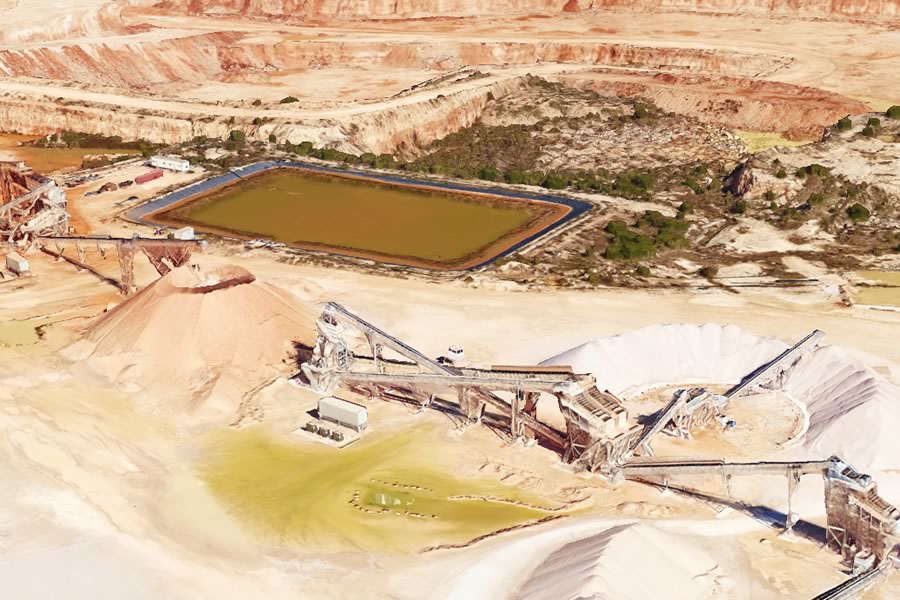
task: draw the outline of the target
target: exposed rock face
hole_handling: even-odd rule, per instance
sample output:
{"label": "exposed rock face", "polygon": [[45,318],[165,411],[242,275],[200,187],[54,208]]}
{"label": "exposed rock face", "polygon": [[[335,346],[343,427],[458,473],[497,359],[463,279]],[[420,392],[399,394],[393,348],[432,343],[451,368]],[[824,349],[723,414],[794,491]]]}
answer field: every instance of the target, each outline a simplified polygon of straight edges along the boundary
{"label": "exposed rock face", "polygon": [[237,41],[242,35],[226,32],[143,43],[86,43],[75,45],[62,45],[30,47],[20,50],[0,50],[0,74],[89,83],[138,89],[175,81],[202,82],[222,72],[218,50],[220,46]]}
{"label": "exposed rock face", "polygon": [[586,87],[604,95],[647,98],[667,112],[694,116],[706,123],[747,130],[779,132],[793,139],[814,139],[820,136],[823,128],[831,125],[844,116],[865,114],[869,109],[863,102],[823,90],[802,86],[754,79],[693,74],[679,74],[661,73],[653,75],[618,71],[603,71],[595,73],[566,76],[558,78],[568,85]]}
{"label": "exposed rock face", "polygon": [[401,43],[312,41],[308,42],[286,42],[273,45],[236,44],[220,47],[219,56],[225,70],[277,68],[286,69],[309,67],[350,66],[370,67],[374,66],[431,69],[452,69],[472,65],[535,64],[544,62],[641,67],[690,71],[695,70],[735,75],[752,76],[774,72],[789,64],[791,59],[771,55],[671,47],[667,48],[590,42],[571,43],[549,42],[429,42]]}
{"label": "exposed rock face", "polygon": [[281,140],[297,143],[308,140],[319,146],[327,146],[354,153],[368,152],[406,154],[416,147],[473,124],[481,114],[490,96],[500,98],[523,85],[523,80],[519,78],[499,82],[493,85],[467,90],[418,103],[397,106],[356,116],[351,126],[328,119],[303,121],[299,120],[273,119],[262,125],[253,125],[251,117],[236,120],[181,114],[142,114],[125,111],[114,105],[81,105],[70,103],[63,107],[54,104],[51,98],[0,97],[0,131],[15,131],[28,134],[43,134],[55,131],[68,130],[119,136],[128,139],[141,138],[160,143],[174,143],[188,141],[197,135],[224,139],[232,129],[241,128],[251,139],[266,140],[273,133]]}
{"label": "exposed rock face", "polygon": [[726,190],[732,194],[738,196],[743,196],[753,187],[754,181],[754,177],[752,169],[752,160],[748,160],[737,167],[729,176],[725,183]]}
{"label": "exposed rock face", "polygon": [[242,42],[243,33],[222,32],[157,41],[116,43],[93,43],[26,48],[21,50],[0,50],[0,74],[96,84],[135,89],[146,89],[160,84],[178,82],[198,83],[243,73],[262,74],[296,69],[339,67],[427,69],[449,70],[471,65],[502,64],[535,64],[543,62],[658,68],[682,71],[700,71],[745,76],[773,73],[790,63],[790,59],[775,56],[683,48],[658,48],[623,44],[539,42],[535,43],[501,42],[478,43],[428,42],[404,43],[320,41],[290,41],[273,44]]}
{"label": "exposed rock face", "polygon": [[632,0],[357,0],[350,2],[343,0],[163,0],[158,6],[168,9],[198,14],[241,15],[303,19],[328,18],[360,19],[454,17],[539,13],[568,13],[607,8],[624,8],[650,11],[664,10],[755,15],[762,16],[794,16],[818,18],[893,18],[900,14],[900,0],[743,0],[739,3],[732,0],[647,0],[637,3]]}

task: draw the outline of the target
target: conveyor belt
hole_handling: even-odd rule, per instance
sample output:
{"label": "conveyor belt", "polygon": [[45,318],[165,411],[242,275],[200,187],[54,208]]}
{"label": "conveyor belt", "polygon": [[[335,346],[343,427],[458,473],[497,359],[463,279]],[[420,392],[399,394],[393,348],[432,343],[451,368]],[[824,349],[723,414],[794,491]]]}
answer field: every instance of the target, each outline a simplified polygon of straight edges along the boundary
{"label": "conveyor belt", "polygon": [[631,461],[621,467],[626,478],[653,475],[672,475],[720,473],[733,474],[761,475],[770,474],[784,474],[792,470],[800,475],[822,473],[834,464],[834,458],[822,461],[808,461],[786,462],[775,461],[735,462],[731,463],[719,460],[680,460],[658,461]]}
{"label": "conveyor belt", "polygon": [[814,597],[813,600],[845,600],[857,597],[865,591],[877,581],[881,576],[886,575],[889,565],[889,561],[884,561],[879,566],[858,575],[849,579],[821,594]]}
{"label": "conveyor belt", "polygon": [[772,375],[772,372],[782,365],[790,358],[800,355],[807,350],[809,346],[813,346],[824,336],[824,332],[815,329],[796,344],[779,355],[771,361],[760,367],[745,380],[726,392],[725,396],[729,398],[733,398],[750,389],[758,383]]}

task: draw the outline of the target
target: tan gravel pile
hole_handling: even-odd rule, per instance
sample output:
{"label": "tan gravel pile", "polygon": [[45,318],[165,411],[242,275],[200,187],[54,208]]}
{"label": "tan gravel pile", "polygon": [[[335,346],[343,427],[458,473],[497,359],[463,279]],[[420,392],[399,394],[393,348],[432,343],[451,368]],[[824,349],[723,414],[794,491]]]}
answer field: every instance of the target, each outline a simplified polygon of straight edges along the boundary
{"label": "tan gravel pile", "polygon": [[175,402],[180,408],[223,416],[233,415],[244,393],[280,373],[290,373],[295,344],[314,345],[316,312],[285,291],[259,281],[247,270],[236,266],[224,266],[208,272],[198,272],[189,267],[176,269],[93,322],[85,331],[81,340],[63,352],[68,358],[86,361],[91,367],[123,384],[137,384],[148,392],[165,391],[142,395],[168,399],[155,404],[161,408]]}

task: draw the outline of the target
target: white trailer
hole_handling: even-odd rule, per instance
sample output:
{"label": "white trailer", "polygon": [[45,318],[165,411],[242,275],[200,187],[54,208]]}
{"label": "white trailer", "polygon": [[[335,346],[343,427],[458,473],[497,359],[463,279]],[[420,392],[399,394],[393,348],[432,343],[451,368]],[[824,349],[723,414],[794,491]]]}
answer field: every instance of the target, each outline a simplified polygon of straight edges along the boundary
{"label": "white trailer", "polygon": [[343,400],[332,397],[324,397],[319,400],[318,407],[318,415],[320,419],[332,422],[355,430],[359,432],[365,429],[368,423],[368,413],[365,407]]}
{"label": "white trailer", "polygon": [[6,255],[6,261],[5,259],[6,268],[17,275],[24,275],[30,272],[29,261],[17,253],[13,252]]}
{"label": "white trailer", "polygon": [[182,240],[193,240],[195,236],[194,227],[186,226],[181,228],[174,231],[172,235],[173,239]]}
{"label": "white trailer", "polygon": [[191,170],[190,162],[177,156],[165,155],[159,155],[151,157],[150,162],[151,166],[172,171],[185,173]]}

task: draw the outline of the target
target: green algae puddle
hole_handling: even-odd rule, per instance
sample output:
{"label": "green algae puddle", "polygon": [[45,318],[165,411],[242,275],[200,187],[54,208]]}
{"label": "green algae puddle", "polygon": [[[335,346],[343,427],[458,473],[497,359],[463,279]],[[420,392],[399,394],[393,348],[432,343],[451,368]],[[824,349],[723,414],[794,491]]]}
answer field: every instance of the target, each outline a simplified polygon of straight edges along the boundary
{"label": "green algae puddle", "polygon": [[345,249],[440,262],[458,260],[471,255],[527,224],[534,218],[535,208],[525,203],[467,197],[457,194],[419,190],[345,178],[305,173],[294,169],[278,169],[258,175],[160,215],[160,219],[192,224],[199,230],[265,237],[284,244],[320,246],[333,249]]}
{"label": "green algae puddle", "polygon": [[886,286],[884,287],[870,287],[860,288],[854,300],[858,304],[877,306],[893,306],[900,307],[900,272],[888,272],[867,271],[855,273],[856,275],[865,279]]}
{"label": "green algae puddle", "polygon": [[48,317],[41,317],[31,319],[0,322],[0,345],[5,346],[22,346],[33,345],[39,342],[42,336],[42,329],[52,323]]}
{"label": "green algae puddle", "polygon": [[[432,430],[410,431],[390,438],[364,441],[339,450],[311,443],[276,439],[261,427],[237,432],[221,432],[210,437],[205,446],[205,457],[199,467],[203,480],[232,516],[264,541],[330,550],[364,549],[403,552],[441,544],[459,544],[493,531],[546,517],[553,513],[539,508],[549,506],[546,501],[491,480],[460,479],[439,467],[440,461],[427,442]],[[477,496],[490,499],[459,499],[455,496]],[[530,506],[515,505],[508,502],[523,502]]]}

